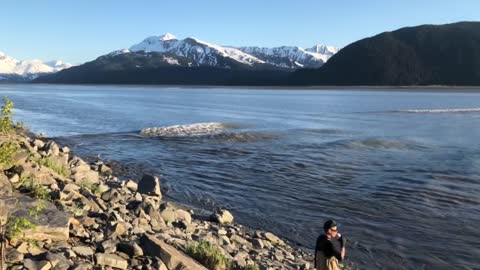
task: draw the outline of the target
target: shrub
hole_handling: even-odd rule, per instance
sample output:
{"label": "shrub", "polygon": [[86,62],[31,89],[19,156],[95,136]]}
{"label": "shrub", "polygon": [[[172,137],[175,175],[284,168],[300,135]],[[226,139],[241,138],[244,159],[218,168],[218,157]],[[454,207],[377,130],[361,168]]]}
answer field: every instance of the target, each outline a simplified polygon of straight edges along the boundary
{"label": "shrub", "polygon": [[33,184],[31,188],[32,196],[37,199],[42,200],[51,201],[52,199],[50,193],[50,192],[47,188],[42,185],[37,184]]}
{"label": "shrub", "polygon": [[6,97],[3,98],[3,103],[4,103],[1,110],[0,121],[0,132],[3,133],[7,133],[13,130],[13,122],[12,117],[14,112],[13,109],[14,103]]}
{"label": "shrub", "polygon": [[5,142],[0,145],[0,165],[3,167],[9,167],[12,165],[13,161],[13,156],[19,151],[19,147],[16,143],[8,141]]}

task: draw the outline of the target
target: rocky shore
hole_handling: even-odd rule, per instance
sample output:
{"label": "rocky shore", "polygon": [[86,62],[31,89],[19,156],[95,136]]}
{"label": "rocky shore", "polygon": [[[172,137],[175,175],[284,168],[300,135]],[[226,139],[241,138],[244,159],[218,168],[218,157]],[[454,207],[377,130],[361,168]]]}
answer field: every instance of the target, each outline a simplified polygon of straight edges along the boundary
{"label": "rocky shore", "polygon": [[158,177],[146,174],[136,179],[125,181],[113,176],[112,168],[101,161],[87,162],[71,154],[68,147],[61,147],[53,141],[27,135],[21,130],[0,135],[0,221],[5,235],[3,239],[4,248],[2,262],[7,269],[49,270],[84,269],[297,269],[311,269],[311,254],[293,246],[271,233],[251,229],[235,223],[232,214],[224,209],[214,209],[211,215],[200,215],[191,210],[163,200]]}

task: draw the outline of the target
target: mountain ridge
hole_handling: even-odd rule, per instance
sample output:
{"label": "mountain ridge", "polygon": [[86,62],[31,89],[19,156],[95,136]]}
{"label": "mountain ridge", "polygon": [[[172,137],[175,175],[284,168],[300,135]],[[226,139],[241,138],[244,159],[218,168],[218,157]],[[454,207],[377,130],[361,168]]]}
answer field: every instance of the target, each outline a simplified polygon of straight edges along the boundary
{"label": "mountain ridge", "polygon": [[290,85],[338,85],[401,86],[432,85],[471,86],[480,85],[480,22],[459,22],[450,24],[436,25],[430,24],[403,28],[393,31],[384,32],[374,36],[359,40],[343,48],[339,53],[334,55],[325,65],[318,69],[308,69],[296,71],[290,78]]}

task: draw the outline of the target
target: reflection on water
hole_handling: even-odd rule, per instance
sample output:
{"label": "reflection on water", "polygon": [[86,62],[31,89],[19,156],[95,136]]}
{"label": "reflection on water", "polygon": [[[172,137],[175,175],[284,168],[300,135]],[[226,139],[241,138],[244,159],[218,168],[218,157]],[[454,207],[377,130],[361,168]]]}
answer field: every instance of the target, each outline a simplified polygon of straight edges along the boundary
{"label": "reflection on water", "polygon": [[[361,269],[478,269],[480,234],[476,225],[480,223],[480,146],[477,142],[480,134],[480,114],[450,111],[445,113],[403,113],[402,110],[444,110],[448,108],[477,108],[480,94],[470,93],[430,93],[273,90],[144,88],[140,87],[0,86],[0,91],[11,98],[19,109],[18,117],[35,131],[43,131],[70,146],[76,153],[121,161],[133,168],[137,166],[163,175],[162,184],[170,199],[208,209],[219,205],[229,207],[241,223],[272,231],[311,249],[323,222],[329,218],[338,219],[344,234],[350,239],[348,254],[355,267]],[[164,127],[169,133],[164,136],[144,137],[139,131],[148,127]],[[219,123],[220,128],[196,133],[199,123]],[[181,131],[180,136],[171,130]]]}

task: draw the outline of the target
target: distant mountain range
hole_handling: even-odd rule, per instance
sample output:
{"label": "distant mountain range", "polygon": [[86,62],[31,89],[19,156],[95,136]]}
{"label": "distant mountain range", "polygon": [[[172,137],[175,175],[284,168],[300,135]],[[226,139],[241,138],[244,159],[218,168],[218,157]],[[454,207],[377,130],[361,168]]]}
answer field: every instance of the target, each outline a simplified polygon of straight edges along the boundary
{"label": "distant mountain range", "polygon": [[308,49],[292,46],[285,46],[273,48],[221,46],[190,37],[183,39],[178,39],[170,33],[165,35],[149,37],[127,49],[118,50],[81,65],[50,75],[39,78],[34,82],[65,83],[129,83],[152,84],[255,84],[268,85],[276,82],[282,78],[286,78],[288,73],[298,69],[307,67],[312,68],[320,67],[333,55],[339,50],[335,47],[318,45]]}
{"label": "distant mountain range", "polygon": [[295,69],[307,67],[319,67],[325,63],[328,59],[338,51],[337,47],[317,45],[309,49],[304,49],[294,46],[286,46],[271,48],[249,47],[240,47],[222,46],[210,43],[191,37],[181,40],[168,33],[161,36],[152,36],[135,45],[131,46],[129,50],[121,50],[120,53],[143,52],[153,52],[169,54],[171,56],[181,57],[188,60],[188,66],[207,66],[221,68],[230,68],[243,65],[254,67],[272,68],[291,69]]}
{"label": "distant mountain range", "polygon": [[446,25],[423,25],[415,27],[409,27],[363,39],[353,43],[340,50],[333,47],[320,45],[307,49],[289,46],[273,48],[220,46],[192,38],[180,40],[170,34],[148,38],[128,49],[121,50],[99,57],[93,61],[52,74],[39,77],[34,82],[46,83],[103,84],[152,84],[197,85],[304,86],[330,85],[335,86],[356,85],[375,86],[455,85],[462,86],[480,86],[480,22],[460,22]]}
{"label": "distant mountain range", "polygon": [[297,85],[355,85],[406,86],[425,85],[480,86],[480,22],[461,22],[445,25],[426,25],[404,28],[391,32],[387,32],[352,43],[344,48],[319,69],[306,69],[295,72],[290,79],[290,84]]}
{"label": "distant mountain range", "polygon": [[57,72],[63,69],[71,67],[73,65],[56,60],[47,62],[42,62],[41,60],[19,61],[14,58],[9,56],[2,52],[0,52],[0,82],[23,82],[31,80],[36,78],[41,75]]}

